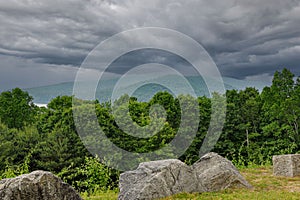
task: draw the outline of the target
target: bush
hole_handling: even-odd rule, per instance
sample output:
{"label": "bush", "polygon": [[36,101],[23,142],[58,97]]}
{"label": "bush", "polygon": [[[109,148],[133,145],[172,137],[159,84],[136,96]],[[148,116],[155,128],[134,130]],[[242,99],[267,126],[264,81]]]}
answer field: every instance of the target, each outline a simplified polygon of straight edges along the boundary
{"label": "bush", "polygon": [[58,175],[66,182],[70,184],[80,192],[88,192],[90,195],[96,191],[105,191],[110,190],[116,188],[118,183],[118,179],[120,172],[112,169],[108,167],[101,163],[98,157],[85,157],[85,163],[78,167],[73,168],[72,165],[67,168],[64,168]]}

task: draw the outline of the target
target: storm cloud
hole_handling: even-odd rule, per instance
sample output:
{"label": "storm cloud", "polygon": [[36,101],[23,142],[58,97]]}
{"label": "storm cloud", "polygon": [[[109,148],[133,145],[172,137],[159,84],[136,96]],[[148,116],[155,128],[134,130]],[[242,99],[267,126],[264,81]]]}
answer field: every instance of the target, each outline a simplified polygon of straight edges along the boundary
{"label": "storm cloud", "polygon": [[[0,2],[0,90],[21,85],[27,87],[42,85],[59,82],[72,81],[75,77],[76,71],[89,52],[101,42],[115,34],[129,29],[141,27],[159,27],[173,29],[191,37],[201,44],[208,52],[216,63],[222,75],[242,79],[254,79],[270,77],[277,70],[287,67],[296,75],[300,75],[300,30],[300,2],[296,0],[281,1],[277,0],[267,0],[263,1],[253,0],[238,1],[234,0],[217,1],[193,0],[188,1],[178,0],[129,0],[117,1],[95,0],[68,0],[64,1],[52,0],[13,0]],[[139,53],[139,59],[146,61],[156,60],[148,53]],[[137,57],[133,55],[123,62],[129,65]],[[122,73],[122,69],[116,68],[112,73]],[[163,59],[164,54],[160,55],[156,53],[157,59]],[[174,58],[174,62],[180,62]]]}

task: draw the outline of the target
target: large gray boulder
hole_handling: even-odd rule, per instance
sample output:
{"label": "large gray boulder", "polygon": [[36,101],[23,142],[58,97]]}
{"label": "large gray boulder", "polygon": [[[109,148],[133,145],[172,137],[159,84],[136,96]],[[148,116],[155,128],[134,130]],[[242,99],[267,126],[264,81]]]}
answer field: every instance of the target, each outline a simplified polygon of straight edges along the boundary
{"label": "large gray boulder", "polygon": [[191,166],[193,170],[196,175],[196,182],[198,190],[197,192],[207,192],[218,191],[223,190],[229,188],[250,188],[252,187],[239,172],[236,167],[232,163],[232,162],[215,153],[209,153],[205,155],[198,161]]}
{"label": "large gray boulder", "polygon": [[119,199],[125,200],[142,199],[154,199],[172,195],[173,194],[179,193],[182,191],[192,192],[196,190],[196,185],[193,183],[196,177],[191,168],[186,165],[182,162],[175,159],[171,159],[167,160],[156,161],[141,163],[136,170],[123,173],[120,176],[119,189],[120,187]]}
{"label": "large gray boulder", "polygon": [[0,181],[0,199],[3,200],[83,200],[72,187],[65,183],[60,179],[49,172],[41,171],[35,171],[29,174],[25,174],[15,178],[9,179],[4,179]]}
{"label": "large gray boulder", "polygon": [[184,192],[202,192],[217,191],[229,188],[238,187],[251,188],[251,186],[238,171],[231,162],[215,153],[208,153],[192,166],[188,166],[182,162],[176,159],[164,160],[141,163],[136,170],[123,173],[120,175],[119,190],[120,188],[119,200],[148,200],[161,198]]}
{"label": "large gray boulder", "polygon": [[289,154],[287,155],[279,155],[273,156],[272,160],[273,162],[273,174],[276,176],[280,176],[291,177],[300,176],[300,154]]}

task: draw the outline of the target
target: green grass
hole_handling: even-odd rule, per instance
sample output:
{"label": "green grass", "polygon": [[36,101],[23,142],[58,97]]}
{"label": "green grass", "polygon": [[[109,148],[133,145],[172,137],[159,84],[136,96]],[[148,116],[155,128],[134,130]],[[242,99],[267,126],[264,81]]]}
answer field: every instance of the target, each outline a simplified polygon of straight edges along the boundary
{"label": "green grass", "polygon": [[[300,199],[300,177],[291,178],[281,177],[276,177],[272,175],[272,167],[257,167],[255,168],[248,168],[240,170],[242,174],[248,181],[253,187],[253,189],[230,189],[219,192],[213,192],[198,194],[199,193],[191,194],[180,194],[165,198],[160,200],[181,200],[185,199],[192,200],[250,200],[276,200],[280,199],[289,200],[296,200]],[[83,196],[84,200],[113,200],[117,199],[117,192],[111,191],[104,193],[99,193],[89,197]]]}
{"label": "green grass", "polygon": [[117,191],[113,191],[101,192],[99,191],[92,195],[82,194],[81,193],[81,197],[85,200],[116,200],[118,196],[118,195]]}

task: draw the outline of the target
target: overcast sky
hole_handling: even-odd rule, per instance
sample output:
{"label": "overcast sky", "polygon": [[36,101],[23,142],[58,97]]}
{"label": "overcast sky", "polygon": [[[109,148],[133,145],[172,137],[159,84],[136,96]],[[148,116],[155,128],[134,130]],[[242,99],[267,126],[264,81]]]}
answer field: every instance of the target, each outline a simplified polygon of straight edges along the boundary
{"label": "overcast sky", "polygon": [[[0,90],[9,89],[15,87],[31,87],[73,81],[79,67],[89,52],[102,41],[122,31],[134,28],[145,27],[160,27],[172,29],[179,31],[191,37],[201,44],[213,58],[223,76],[241,79],[270,79],[275,70],[279,70],[287,66],[295,75],[300,75],[300,0],[240,0],[209,0],[123,0],[117,1],[95,0],[0,0]],[[145,53],[138,53],[138,59],[152,61],[169,55],[163,53],[155,52],[151,55],[149,51]],[[131,56],[123,60],[125,65],[130,65],[137,56]],[[116,67],[113,73],[123,73]]]}

